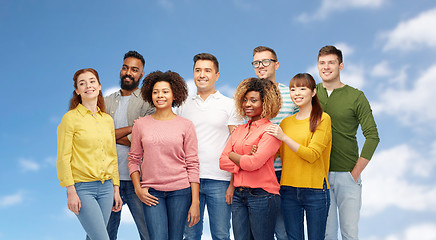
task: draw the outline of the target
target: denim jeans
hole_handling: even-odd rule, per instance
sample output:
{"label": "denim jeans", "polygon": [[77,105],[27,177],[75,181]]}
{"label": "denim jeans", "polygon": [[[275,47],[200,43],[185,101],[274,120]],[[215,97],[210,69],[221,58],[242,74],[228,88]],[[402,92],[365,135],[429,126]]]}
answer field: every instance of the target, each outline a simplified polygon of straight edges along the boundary
{"label": "denim jeans", "polygon": [[230,240],[230,227],[231,209],[231,205],[228,205],[225,200],[226,192],[230,182],[226,181],[207,179],[200,179],[199,191],[200,205],[200,222],[190,228],[187,222],[185,226],[184,239],[189,240],[201,240],[203,229],[203,223],[205,204],[207,207],[209,218],[211,235],[213,240]]}
{"label": "denim jeans", "polygon": [[282,211],[286,228],[288,239],[297,240],[305,240],[304,231],[304,215],[306,215],[308,237],[307,240],[324,240],[325,235],[327,216],[329,209],[330,202],[329,191],[326,182],[324,182],[323,189],[307,188],[301,188],[289,186],[281,186],[280,194],[281,194]]}
{"label": "denim jeans", "polygon": [[[288,239],[285,227],[283,216],[282,217],[281,205],[279,205],[279,207],[276,220],[275,230],[275,234],[276,240],[286,240]],[[275,171],[278,183],[280,183],[281,178],[282,170],[277,170],[279,171]]]}
{"label": "denim jeans", "polygon": [[[329,172],[328,180],[330,185],[330,189],[331,203],[327,221],[326,236],[326,240],[338,239],[338,227],[340,227],[342,238],[344,240],[358,240],[358,224],[360,216],[361,202],[361,196],[362,186],[360,176],[356,183],[350,172]],[[338,218],[339,220],[339,226],[338,223]]]}
{"label": "denim jeans", "polygon": [[190,187],[184,189],[172,191],[159,191],[149,187],[149,193],[158,198],[159,203],[155,206],[148,206],[144,204],[143,205],[145,217],[149,234],[151,240],[179,240],[183,239],[184,228],[191,203],[192,196]]}
{"label": "denim jeans", "polygon": [[[149,240],[148,232],[147,227],[145,222],[145,218],[143,208],[143,204],[140,199],[136,195],[132,181],[124,180],[120,180],[120,195],[124,204],[127,204],[134,220],[141,240]],[[121,211],[117,212],[112,212],[108,223],[107,228],[110,240],[116,240],[119,226],[121,218]]]}
{"label": "denim jeans", "polygon": [[112,180],[108,180],[103,183],[101,181],[85,182],[81,182],[75,183],[75,188],[78,196],[81,202],[81,207],[78,215],[77,216],[87,235],[86,239],[99,240],[109,240],[109,237],[106,228],[114,201],[114,193]]}
{"label": "denim jeans", "polygon": [[276,221],[276,217],[280,203],[280,195],[272,194],[260,188],[253,188],[237,187],[234,192],[232,207],[232,221],[235,240],[269,240],[274,239],[274,230]]}

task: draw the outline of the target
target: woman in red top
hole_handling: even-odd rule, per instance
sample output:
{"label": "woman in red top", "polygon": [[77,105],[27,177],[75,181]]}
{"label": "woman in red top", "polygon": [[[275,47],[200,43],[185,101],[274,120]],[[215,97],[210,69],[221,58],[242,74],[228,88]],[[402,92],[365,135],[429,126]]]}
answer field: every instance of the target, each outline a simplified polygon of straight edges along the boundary
{"label": "woman in red top", "polygon": [[280,140],[266,133],[264,129],[272,124],[269,120],[278,114],[281,104],[280,92],[272,82],[268,80],[253,78],[249,78],[241,82],[236,90],[234,97],[237,111],[241,116],[250,118],[248,123],[240,126],[233,132],[220,158],[220,168],[234,174],[234,184],[235,188],[232,206],[232,216],[233,230],[235,239],[273,239],[276,216],[280,202],[279,193],[280,186],[276,177],[273,163],[275,155],[281,144]]}

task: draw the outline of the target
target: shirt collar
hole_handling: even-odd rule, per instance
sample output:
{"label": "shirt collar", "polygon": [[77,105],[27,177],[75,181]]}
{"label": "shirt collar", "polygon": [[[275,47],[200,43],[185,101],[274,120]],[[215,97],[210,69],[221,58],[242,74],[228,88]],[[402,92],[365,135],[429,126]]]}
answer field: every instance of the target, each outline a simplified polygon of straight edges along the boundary
{"label": "shirt collar", "polygon": [[[214,93],[209,95],[207,99],[210,98],[212,98],[219,99],[223,97],[223,96],[218,90]],[[193,95],[192,98],[193,100],[197,99],[201,99],[201,97],[197,94]]]}
{"label": "shirt collar", "polygon": [[[92,115],[93,114],[92,111],[89,110],[80,103],[79,104],[76,108],[79,113],[83,116],[84,116],[89,113],[90,114]],[[100,115],[102,115],[102,113],[99,107],[97,105],[97,113]]]}
{"label": "shirt collar", "polygon": [[252,126],[258,127],[267,123],[270,122],[268,118],[263,118],[261,119],[260,119],[256,121],[252,122],[254,121],[249,120],[247,124],[247,128],[250,124],[251,122]]}

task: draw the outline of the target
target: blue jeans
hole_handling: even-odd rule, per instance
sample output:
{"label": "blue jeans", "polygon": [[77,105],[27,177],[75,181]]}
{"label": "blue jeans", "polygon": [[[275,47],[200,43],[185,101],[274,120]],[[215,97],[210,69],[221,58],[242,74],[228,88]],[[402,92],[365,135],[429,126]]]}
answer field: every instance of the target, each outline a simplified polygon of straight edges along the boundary
{"label": "blue jeans", "polygon": [[[286,240],[288,239],[285,227],[283,216],[282,215],[281,206],[280,204],[279,209],[277,215],[276,223],[275,228],[275,234],[276,240]],[[281,178],[282,170],[277,170],[279,171],[275,171],[278,183],[280,183]]]}
{"label": "blue jeans", "polygon": [[81,207],[78,215],[77,216],[87,235],[86,239],[99,240],[109,240],[109,237],[106,228],[114,201],[114,193],[112,180],[108,180],[103,183],[101,181],[85,182],[81,182],[75,183],[75,188],[78,196],[81,202]]}
{"label": "blue jeans", "polygon": [[[338,239],[338,228],[340,225],[341,234],[343,240],[358,240],[358,224],[360,216],[361,202],[361,196],[362,186],[360,176],[357,182],[355,181],[350,172],[329,172],[328,180],[330,185],[330,189],[331,203],[327,221],[326,236],[326,240]],[[339,220],[339,226],[338,223],[338,218]]]}
{"label": "blue jeans", "polygon": [[305,240],[304,231],[304,215],[306,215],[308,238],[308,240],[323,240],[325,236],[326,224],[330,203],[329,191],[326,182],[324,182],[323,189],[307,188],[301,188],[289,186],[281,186],[280,194],[281,194],[282,211],[286,228],[288,239],[297,240]]}
{"label": "blue jeans", "polygon": [[260,188],[254,188],[236,187],[234,193],[232,207],[232,221],[235,240],[269,240],[274,239],[274,230],[276,221],[276,217],[280,203],[280,195],[272,194]]}
{"label": "blue jeans", "polygon": [[207,179],[200,179],[199,191],[200,205],[200,222],[190,228],[187,222],[185,226],[184,239],[189,240],[201,240],[203,229],[203,224],[205,205],[207,205],[207,207],[209,218],[211,235],[213,240],[230,240],[230,227],[231,209],[231,205],[228,205],[225,200],[226,192],[229,186],[230,182],[226,181]]}
{"label": "blue jeans", "polygon": [[192,196],[190,187],[184,189],[172,191],[159,191],[149,187],[149,193],[158,198],[159,203],[155,206],[148,206],[144,204],[143,205],[145,217],[149,234],[151,240],[179,240],[183,239],[184,228],[191,203]]}
{"label": "blue jeans", "polygon": [[[127,204],[137,227],[139,235],[141,240],[149,240],[149,239],[143,208],[143,204],[134,191],[134,187],[132,181],[124,180],[120,180],[120,195],[124,204]],[[107,226],[107,230],[109,235],[110,240],[116,240],[121,217],[121,211],[117,212],[112,212]]]}

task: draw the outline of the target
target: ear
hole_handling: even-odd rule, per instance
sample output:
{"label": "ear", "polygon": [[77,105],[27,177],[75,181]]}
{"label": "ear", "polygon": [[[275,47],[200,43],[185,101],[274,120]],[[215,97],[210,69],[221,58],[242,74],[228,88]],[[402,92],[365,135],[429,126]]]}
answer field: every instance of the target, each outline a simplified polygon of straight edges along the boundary
{"label": "ear", "polygon": [[343,70],[344,66],[344,65],[343,61],[340,65],[339,71],[340,69],[340,71]]}
{"label": "ear", "polygon": [[75,92],[79,97],[80,95],[77,89],[75,89]]}
{"label": "ear", "polygon": [[142,72],[139,79],[140,81],[142,79],[144,75],[144,71],[142,71]]}
{"label": "ear", "polygon": [[217,76],[216,81],[218,81],[220,74],[220,72],[217,72],[216,74]]}
{"label": "ear", "polygon": [[279,67],[279,62],[277,61],[275,65],[275,70],[277,71]]}
{"label": "ear", "polygon": [[316,87],[313,91],[312,96],[313,98],[316,94]]}

